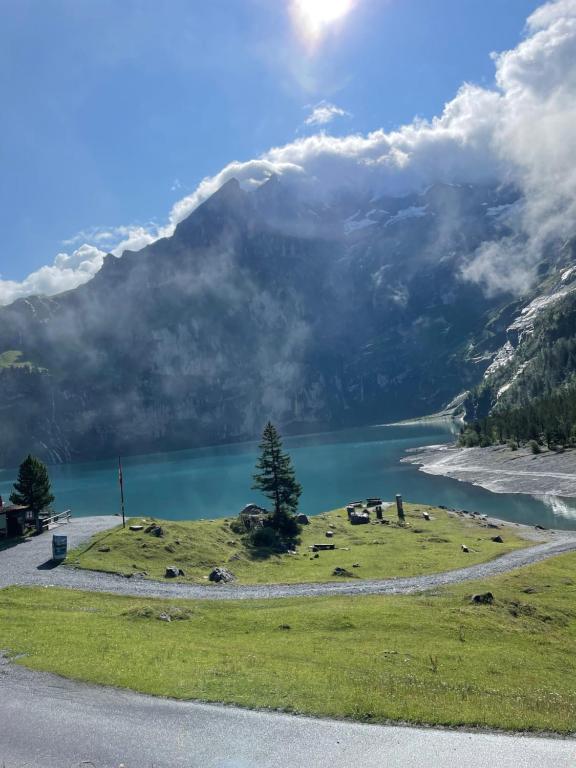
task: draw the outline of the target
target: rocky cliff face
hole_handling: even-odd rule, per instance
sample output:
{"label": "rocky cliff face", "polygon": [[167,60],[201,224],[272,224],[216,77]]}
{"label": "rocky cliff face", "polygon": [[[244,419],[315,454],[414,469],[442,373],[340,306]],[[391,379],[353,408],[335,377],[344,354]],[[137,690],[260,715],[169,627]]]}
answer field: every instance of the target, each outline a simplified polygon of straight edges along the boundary
{"label": "rocky cliff face", "polygon": [[[477,383],[505,340],[506,330],[515,317],[508,298],[489,298],[461,275],[468,258],[483,241],[507,235],[507,222],[497,213],[516,201],[514,189],[438,186],[404,198],[369,198],[349,193],[329,204],[302,202],[274,178],[251,194],[232,180],[177,227],[173,236],[118,258],[108,256],[101,271],[87,284],[57,297],[24,299],[0,311],[0,406],[3,418],[2,464],[14,463],[31,449],[51,462],[254,438],[269,417],[285,431],[315,430],[419,416],[441,408],[455,395]],[[500,314],[501,328],[486,336],[486,321]]]}
{"label": "rocky cliff face", "polygon": [[528,295],[503,307],[487,324],[485,331],[477,340],[476,354],[483,354],[491,361],[480,383],[472,390],[465,403],[469,418],[481,418],[497,408],[521,407],[533,400],[553,395],[559,388],[576,383],[576,240],[568,240],[555,249],[541,265],[541,276]]}

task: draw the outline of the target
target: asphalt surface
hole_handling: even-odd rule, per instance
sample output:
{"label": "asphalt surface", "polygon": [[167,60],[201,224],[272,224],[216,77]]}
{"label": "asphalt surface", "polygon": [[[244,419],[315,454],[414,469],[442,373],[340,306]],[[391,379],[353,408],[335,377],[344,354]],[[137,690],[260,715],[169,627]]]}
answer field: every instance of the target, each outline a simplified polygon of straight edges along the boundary
{"label": "asphalt surface", "polygon": [[[83,765],[98,768],[224,768],[381,768],[462,767],[471,768],[569,768],[576,766],[576,740],[485,733],[356,724],[162,699],[110,688],[91,686],[10,664],[0,657],[0,765],[4,768],[75,768]],[[53,585],[144,596],[237,599],[332,594],[408,593],[499,573],[576,548],[576,534],[550,534],[553,541],[504,556],[489,563],[447,573],[415,578],[345,584],[208,587],[154,582],[75,570],[67,567],[50,567],[51,535],[45,535],[0,552],[0,587],[16,584]],[[117,518],[80,518],[60,527],[57,532],[68,534],[71,547],[118,523]]]}
{"label": "asphalt surface", "polygon": [[576,741],[571,740],[388,726],[375,726],[322,720],[154,698],[120,690],[79,684],[44,673],[35,673],[0,660],[0,764],[5,768],[73,768],[92,765],[98,768],[166,768],[355,768],[461,768],[573,768],[576,763]]}
{"label": "asphalt surface", "polygon": [[[471,580],[483,579],[543,560],[556,555],[576,550],[576,532],[547,532],[550,541],[505,554],[491,561],[452,571],[414,577],[334,583],[258,585],[195,585],[147,580],[143,578],[127,578],[120,576],[76,569],[66,566],[53,567],[51,560],[51,536],[46,534],[0,552],[0,588],[12,585],[46,585],[143,597],[203,599],[262,599],[292,597],[309,597],[329,595],[408,594]],[[77,546],[95,533],[117,525],[118,517],[92,517],[76,519],[59,527],[57,532],[68,534],[70,547]]]}

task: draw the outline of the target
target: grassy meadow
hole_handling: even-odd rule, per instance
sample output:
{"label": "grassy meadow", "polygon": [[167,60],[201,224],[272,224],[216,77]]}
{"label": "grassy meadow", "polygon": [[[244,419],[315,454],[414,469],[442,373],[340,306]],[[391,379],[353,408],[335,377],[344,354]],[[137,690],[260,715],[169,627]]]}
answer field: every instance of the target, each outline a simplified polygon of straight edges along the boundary
{"label": "grassy meadow", "polygon": [[[49,588],[14,587],[0,591],[0,647],[15,655],[19,664],[86,681],[129,688],[151,694],[234,704],[372,722],[394,720],[421,723],[569,733],[576,730],[576,554],[569,554],[475,584],[467,584],[427,594],[404,596],[337,597],[229,602],[138,599]],[[496,599],[492,605],[471,604],[470,594],[490,589]]]}
{"label": "grassy meadow", "polygon": [[[319,582],[334,580],[333,571],[338,566],[353,575],[342,579],[369,579],[416,575],[454,569],[492,559],[506,552],[529,545],[512,524],[496,531],[481,521],[425,505],[405,504],[406,526],[398,526],[394,507],[383,511],[390,525],[376,524],[353,526],[348,522],[345,508],[310,518],[310,525],[303,526],[302,539],[296,554],[277,554],[253,549],[230,528],[231,519],[182,522],[158,521],[164,531],[164,537],[120,528],[95,536],[89,544],[69,554],[67,563],[81,568],[123,574],[144,573],[151,579],[163,579],[167,566],[174,565],[185,571],[181,581],[206,584],[209,571],[216,566],[225,566],[235,575],[237,583],[252,584]],[[310,548],[314,543],[334,542],[336,550],[312,553]],[[128,524],[146,524],[151,521],[134,518]],[[504,543],[495,543],[490,539],[499,533]],[[462,552],[461,544],[466,544],[470,551]],[[333,531],[333,538],[326,538],[326,531]],[[431,520],[425,520],[422,512],[429,513]]]}

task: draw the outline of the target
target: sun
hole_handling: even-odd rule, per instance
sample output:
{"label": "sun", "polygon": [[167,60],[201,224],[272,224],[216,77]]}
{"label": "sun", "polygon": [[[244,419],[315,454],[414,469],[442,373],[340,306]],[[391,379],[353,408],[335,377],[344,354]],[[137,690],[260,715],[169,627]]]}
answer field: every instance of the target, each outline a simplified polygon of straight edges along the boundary
{"label": "sun", "polygon": [[299,30],[310,43],[315,43],[326,32],[329,27],[346,16],[352,10],[355,0],[292,0],[292,12]]}

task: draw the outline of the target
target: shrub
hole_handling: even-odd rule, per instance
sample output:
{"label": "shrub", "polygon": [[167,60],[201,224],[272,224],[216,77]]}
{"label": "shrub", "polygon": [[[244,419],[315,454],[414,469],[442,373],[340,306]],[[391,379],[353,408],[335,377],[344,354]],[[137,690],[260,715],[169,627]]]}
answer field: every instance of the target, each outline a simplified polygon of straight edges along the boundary
{"label": "shrub", "polygon": [[263,527],[254,529],[250,534],[250,542],[255,548],[262,549],[272,549],[277,550],[282,548],[282,543],[278,532],[273,528],[269,526],[265,526]]}
{"label": "shrub", "polygon": [[540,447],[537,441],[535,440],[530,440],[529,443],[530,449],[533,455],[534,454],[539,454],[541,451]]}
{"label": "shrub", "polygon": [[235,518],[230,524],[230,528],[232,532],[238,535],[242,535],[246,534],[247,530],[245,523],[239,518]]}

